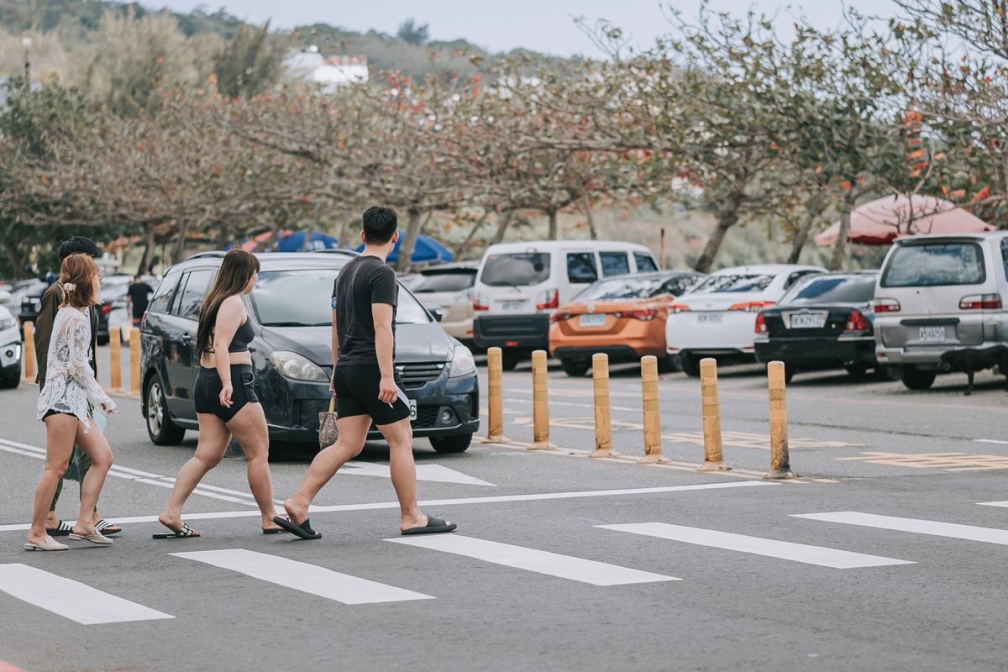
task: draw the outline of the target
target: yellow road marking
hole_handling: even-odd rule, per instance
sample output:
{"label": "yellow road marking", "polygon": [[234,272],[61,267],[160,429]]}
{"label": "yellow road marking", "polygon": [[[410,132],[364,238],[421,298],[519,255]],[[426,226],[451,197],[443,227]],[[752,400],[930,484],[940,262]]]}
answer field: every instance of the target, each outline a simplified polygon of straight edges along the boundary
{"label": "yellow road marking", "polygon": [[839,461],[859,461],[881,465],[926,469],[939,469],[950,472],[995,470],[1002,469],[1008,469],[1008,456],[980,455],[959,452],[925,453],[862,452],[859,456],[835,458]]}

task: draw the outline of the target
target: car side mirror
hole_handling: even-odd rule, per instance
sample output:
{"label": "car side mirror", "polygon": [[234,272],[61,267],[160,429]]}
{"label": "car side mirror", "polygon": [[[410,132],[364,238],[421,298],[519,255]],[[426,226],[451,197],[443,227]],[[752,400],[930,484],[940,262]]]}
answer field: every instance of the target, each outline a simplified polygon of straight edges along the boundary
{"label": "car side mirror", "polygon": [[444,316],[444,311],[441,305],[437,305],[435,306],[424,306],[427,310],[434,318],[436,322],[441,322]]}

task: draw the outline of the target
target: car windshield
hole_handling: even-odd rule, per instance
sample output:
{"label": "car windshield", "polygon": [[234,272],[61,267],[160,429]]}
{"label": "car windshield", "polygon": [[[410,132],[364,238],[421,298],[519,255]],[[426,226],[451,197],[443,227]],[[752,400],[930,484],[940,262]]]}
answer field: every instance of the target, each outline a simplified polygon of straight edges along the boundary
{"label": "car windshield", "polygon": [[500,254],[491,255],[485,260],[481,275],[481,282],[489,286],[527,286],[539,284],[547,279],[550,273],[550,253],[528,252]]}
{"label": "car windshield", "polygon": [[798,283],[781,300],[782,304],[796,305],[818,303],[859,304],[870,302],[874,296],[875,280],[875,274],[867,274],[852,276],[817,276]]}
{"label": "car windshield", "polygon": [[661,293],[663,286],[663,278],[654,276],[646,278],[639,278],[625,277],[597,282],[588,287],[576,295],[571,301],[578,302],[648,298]]}
{"label": "car windshield", "polygon": [[472,271],[449,271],[425,273],[408,284],[411,290],[416,293],[426,293],[460,291],[468,289],[474,284],[476,272]]}
{"label": "car windshield", "polygon": [[983,256],[980,246],[973,242],[931,243],[896,246],[889,260],[880,284],[884,287],[914,287],[979,284],[985,282],[986,274]]}
{"label": "car windshield", "polygon": [[[302,269],[261,272],[250,297],[257,321],[264,326],[331,327],[332,321],[331,297],[334,281],[339,271],[331,268],[323,269]],[[427,324],[432,320],[418,301],[400,285],[399,289],[396,324]],[[306,297],[301,300],[292,300],[292,297]]]}
{"label": "car windshield", "polygon": [[730,275],[715,275],[709,276],[699,285],[689,293],[738,293],[759,292],[765,290],[772,282],[775,276],[760,274],[734,274]]}

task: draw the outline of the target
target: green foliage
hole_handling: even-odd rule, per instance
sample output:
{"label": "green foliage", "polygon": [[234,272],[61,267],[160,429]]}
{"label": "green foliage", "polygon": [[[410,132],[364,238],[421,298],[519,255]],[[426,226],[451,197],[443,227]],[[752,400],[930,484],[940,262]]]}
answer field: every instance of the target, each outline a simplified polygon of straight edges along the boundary
{"label": "green foliage", "polygon": [[397,33],[397,37],[405,43],[416,46],[422,46],[428,41],[429,35],[429,28],[427,24],[420,26],[415,25],[414,19],[410,18],[403,22],[399,27]]}
{"label": "green foliage", "polygon": [[252,96],[262,93],[272,88],[280,78],[283,56],[283,44],[278,40],[271,40],[269,34],[269,23],[259,28],[254,28],[246,24],[240,25],[234,35],[214,58],[214,73],[216,77],[218,91],[226,97]]}

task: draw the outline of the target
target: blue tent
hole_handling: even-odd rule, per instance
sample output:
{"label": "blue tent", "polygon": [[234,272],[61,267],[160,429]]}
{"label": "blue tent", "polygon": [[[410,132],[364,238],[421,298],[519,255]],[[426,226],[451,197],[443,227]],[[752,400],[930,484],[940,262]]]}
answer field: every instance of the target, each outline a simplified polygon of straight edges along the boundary
{"label": "blue tent", "polygon": [[[413,264],[437,262],[443,263],[453,261],[453,253],[435,239],[427,235],[419,234],[416,240],[411,260]],[[401,247],[406,237],[405,232],[401,231],[396,245],[386,260],[390,263],[394,263],[397,259]],[[364,245],[357,247],[358,252],[363,251]]]}
{"label": "blue tent", "polygon": [[290,252],[309,251],[323,249],[337,249],[339,246],[338,238],[333,236],[316,231],[311,232],[306,243],[305,240],[306,232],[302,231],[298,231],[284,237],[280,238],[276,246],[276,251],[281,252]]}

